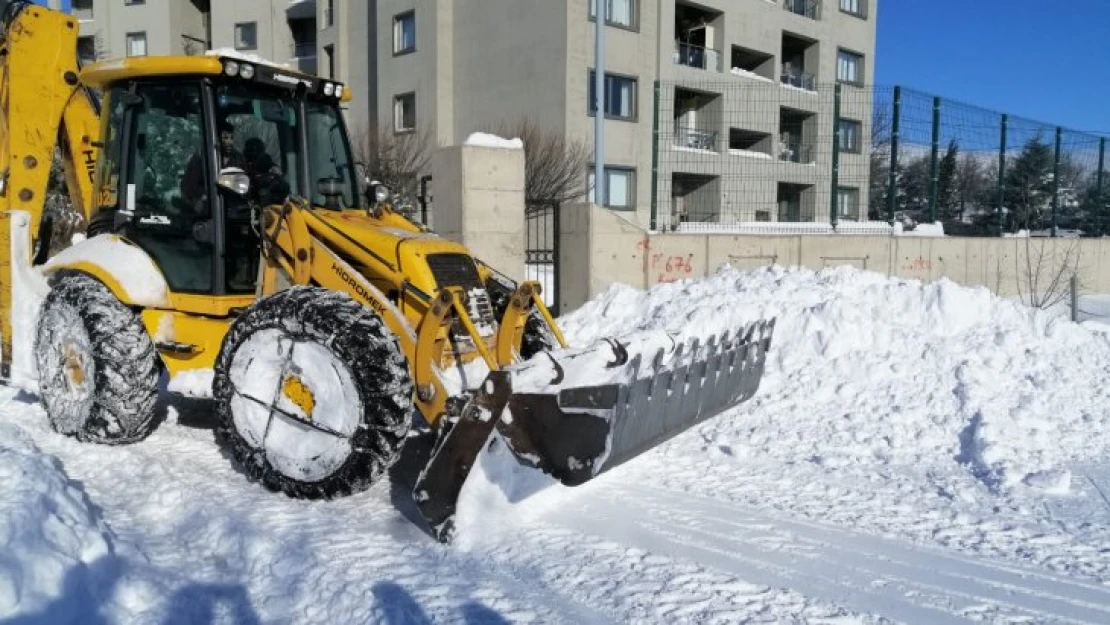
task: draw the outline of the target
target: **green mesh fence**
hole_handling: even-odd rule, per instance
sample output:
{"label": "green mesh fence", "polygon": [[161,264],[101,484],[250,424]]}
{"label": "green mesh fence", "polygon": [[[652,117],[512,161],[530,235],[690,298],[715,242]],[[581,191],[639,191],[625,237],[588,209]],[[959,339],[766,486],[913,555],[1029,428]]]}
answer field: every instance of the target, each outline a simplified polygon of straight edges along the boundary
{"label": "green mesh fence", "polygon": [[990,236],[1018,232],[1063,236],[1101,236],[1110,232],[1105,149],[1105,139],[900,87],[833,85],[776,81],[749,72],[724,81],[660,83],[656,127],[654,223],[659,230],[791,233],[822,232],[867,233],[919,228],[923,224],[942,223],[947,235]]}

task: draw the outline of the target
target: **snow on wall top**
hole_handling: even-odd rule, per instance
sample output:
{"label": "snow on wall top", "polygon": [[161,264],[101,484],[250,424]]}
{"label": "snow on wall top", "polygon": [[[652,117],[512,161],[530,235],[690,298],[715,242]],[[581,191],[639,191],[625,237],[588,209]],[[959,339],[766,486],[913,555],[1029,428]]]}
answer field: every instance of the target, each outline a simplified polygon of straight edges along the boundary
{"label": "snow on wall top", "polygon": [[87,263],[97,266],[112,276],[124,290],[133,304],[148,307],[163,307],[169,305],[169,289],[164,277],[146,252],[114,235],[100,235],[81,242],[61,252],[44,265],[43,270],[47,272],[56,269],[81,263]]}
{"label": "snow on wall top", "polygon": [[507,149],[523,149],[523,141],[519,138],[507,139],[491,134],[479,132],[470,134],[464,145],[470,146]]}

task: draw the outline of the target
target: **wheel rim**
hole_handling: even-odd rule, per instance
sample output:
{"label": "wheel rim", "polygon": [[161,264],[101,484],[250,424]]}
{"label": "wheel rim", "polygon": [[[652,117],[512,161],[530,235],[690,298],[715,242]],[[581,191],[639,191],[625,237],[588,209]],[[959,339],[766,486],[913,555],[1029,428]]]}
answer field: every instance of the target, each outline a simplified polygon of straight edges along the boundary
{"label": "wheel rim", "polygon": [[229,405],[234,426],[247,445],[261,452],[274,469],[289,478],[307,482],[319,481],[330,476],[344,464],[353,451],[352,439],[362,420],[362,406],[354,378],[349,369],[334,353],[318,343],[296,340],[280,330],[269,329],[254,333],[236,350],[228,371],[233,392]]}
{"label": "wheel rim", "polygon": [[40,355],[39,366],[40,388],[49,417],[57,430],[67,434],[78,432],[87,420],[93,404],[96,366],[92,353],[91,340],[80,317],[74,309],[68,306],[62,306],[52,310],[45,318],[41,330],[49,336],[48,346]]}

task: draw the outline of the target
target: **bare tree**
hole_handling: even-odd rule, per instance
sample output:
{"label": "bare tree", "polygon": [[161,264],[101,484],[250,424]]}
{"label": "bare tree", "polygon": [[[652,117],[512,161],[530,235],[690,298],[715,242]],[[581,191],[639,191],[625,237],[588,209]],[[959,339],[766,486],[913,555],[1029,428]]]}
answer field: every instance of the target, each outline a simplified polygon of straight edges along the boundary
{"label": "bare tree", "polygon": [[419,180],[422,173],[426,171],[430,158],[430,135],[427,130],[398,134],[387,128],[369,127],[356,130],[353,138],[355,157],[365,168],[365,172],[368,177],[383,184],[393,193],[395,206],[402,211],[413,210],[419,195]]}
{"label": "bare tree", "polygon": [[523,142],[526,162],[525,201],[527,214],[534,214],[565,202],[577,200],[586,195],[585,175],[591,152],[589,147],[582,141],[567,138],[565,134],[541,127],[531,119],[525,118],[511,123],[502,122],[488,131],[507,138],[520,138]]}
{"label": "bare tree", "polygon": [[1015,276],[1019,298],[1027,305],[1044,309],[1051,308],[1065,299],[1068,295],[1068,286],[1070,277],[1078,272],[1080,257],[1080,248],[1078,240],[1039,238],[1035,244],[1029,236],[1024,239],[1025,246],[1024,265],[1022,268],[1021,255],[1015,255],[1016,274]]}

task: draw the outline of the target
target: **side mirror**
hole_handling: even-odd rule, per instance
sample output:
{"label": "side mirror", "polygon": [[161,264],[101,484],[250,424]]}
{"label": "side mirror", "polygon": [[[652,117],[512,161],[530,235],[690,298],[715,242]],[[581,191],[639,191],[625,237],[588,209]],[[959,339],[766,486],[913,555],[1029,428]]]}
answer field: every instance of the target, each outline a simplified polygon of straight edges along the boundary
{"label": "side mirror", "polygon": [[218,179],[218,184],[220,188],[225,189],[239,196],[246,196],[250,188],[250,181],[249,177],[243,169],[232,167],[221,169]]}

